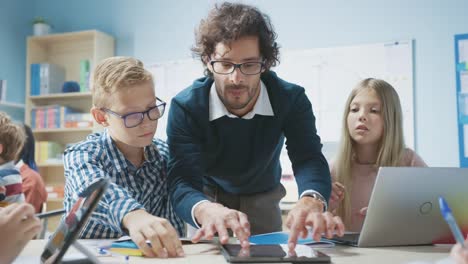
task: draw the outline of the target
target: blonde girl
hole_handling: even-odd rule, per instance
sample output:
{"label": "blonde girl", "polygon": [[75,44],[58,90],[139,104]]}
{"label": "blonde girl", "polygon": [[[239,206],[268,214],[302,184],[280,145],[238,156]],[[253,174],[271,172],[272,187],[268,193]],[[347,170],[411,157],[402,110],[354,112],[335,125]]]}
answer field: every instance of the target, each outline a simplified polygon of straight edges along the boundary
{"label": "blonde girl", "polygon": [[332,184],[332,194],[330,200],[330,210],[344,219],[347,231],[361,231],[370,196],[376,177],[378,168],[384,166],[427,166],[421,158],[412,150],[405,147],[402,123],[402,112],[399,98],[397,93],[391,85],[383,80],[369,78],[360,82],[352,91],[347,100],[342,122],[342,137],[337,157],[331,166]]}

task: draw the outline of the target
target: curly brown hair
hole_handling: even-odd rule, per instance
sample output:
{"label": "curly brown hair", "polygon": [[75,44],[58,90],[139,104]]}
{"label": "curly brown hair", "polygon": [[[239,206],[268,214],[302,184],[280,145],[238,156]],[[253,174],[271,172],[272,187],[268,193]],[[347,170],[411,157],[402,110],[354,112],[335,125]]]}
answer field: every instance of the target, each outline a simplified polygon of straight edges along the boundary
{"label": "curly brown hair", "polygon": [[[277,35],[274,30],[268,15],[261,13],[259,9],[254,7],[242,4],[225,2],[220,5],[216,5],[209,13],[207,18],[201,20],[198,30],[195,34],[196,40],[195,46],[192,49],[193,54],[201,60],[204,65],[215,50],[215,46],[219,43],[228,44],[242,37],[249,36],[257,36],[259,39],[259,45],[260,51],[265,63],[265,69],[268,70],[272,67],[276,66],[279,62],[279,46],[276,41]],[[211,72],[205,69],[205,75],[212,76]]]}

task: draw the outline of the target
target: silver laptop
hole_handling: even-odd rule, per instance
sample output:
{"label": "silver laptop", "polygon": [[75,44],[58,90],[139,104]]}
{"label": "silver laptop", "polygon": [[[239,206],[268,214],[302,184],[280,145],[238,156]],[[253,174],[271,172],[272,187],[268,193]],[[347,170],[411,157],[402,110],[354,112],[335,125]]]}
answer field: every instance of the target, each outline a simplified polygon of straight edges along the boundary
{"label": "silver laptop", "polygon": [[380,167],[371,196],[366,216],[361,233],[347,234],[342,238],[333,238],[333,242],[361,247],[416,245],[446,243],[453,240],[452,236],[447,224],[442,217],[438,203],[438,197],[443,196],[451,206],[454,216],[464,233],[468,232],[468,214],[463,214],[467,209],[466,205],[468,201],[468,169],[460,168],[432,168],[410,167]]}

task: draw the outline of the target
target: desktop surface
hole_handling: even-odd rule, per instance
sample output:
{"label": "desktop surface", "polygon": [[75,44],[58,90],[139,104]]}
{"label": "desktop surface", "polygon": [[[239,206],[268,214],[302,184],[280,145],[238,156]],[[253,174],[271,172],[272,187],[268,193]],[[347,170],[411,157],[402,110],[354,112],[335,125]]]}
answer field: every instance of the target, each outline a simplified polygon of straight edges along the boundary
{"label": "desktop surface", "polygon": [[[395,247],[360,248],[336,245],[334,248],[324,248],[319,250],[330,256],[332,263],[338,264],[343,263],[351,264],[356,263],[364,264],[369,263],[390,264],[423,261],[430,263],[436,263],[437,261],[448,257],[450,250],[450,246],[419,246]],[[130,257],[129,263],[166,263],[170,264],[174,263],[202,263],[210,264],[227,263],[216,244],[189,244],[183,245],[186,256],[185,258],[157,259],[137,257]],[[26,247],[20,255],[22,258],[35,256],[39,257],[46,243],[46,240],[32,240]],[[125,263],[124,261],[120,262],[120,258],[106,257],[98,257],[104,263]],[[78,240],[91,249],[92,245],[96,245],[96,240]],[[93,252],[98,252],[95,248]]]}

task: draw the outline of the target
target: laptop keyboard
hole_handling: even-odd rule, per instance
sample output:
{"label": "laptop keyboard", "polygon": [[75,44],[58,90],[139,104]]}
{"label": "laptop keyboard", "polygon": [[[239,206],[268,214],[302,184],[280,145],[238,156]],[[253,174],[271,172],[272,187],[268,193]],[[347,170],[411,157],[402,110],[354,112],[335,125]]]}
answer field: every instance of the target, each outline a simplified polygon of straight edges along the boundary
{"label": "laptop keyboard", "polygon": [[339,244],[351,245],[356,246],[358,242],[360,233],[353,233],[351,234],[346,234],[343,236],[342,237],[334,236],[331,240],[336,243]]}

